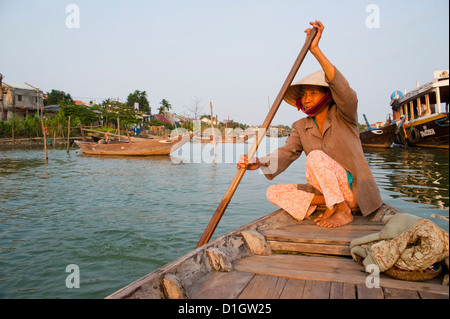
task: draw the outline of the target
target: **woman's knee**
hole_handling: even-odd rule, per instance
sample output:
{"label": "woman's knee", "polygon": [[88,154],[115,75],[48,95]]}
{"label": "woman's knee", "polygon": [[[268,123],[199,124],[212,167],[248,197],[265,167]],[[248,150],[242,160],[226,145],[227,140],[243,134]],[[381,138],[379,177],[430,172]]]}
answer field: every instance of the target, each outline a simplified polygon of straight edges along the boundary
{"label": "woman's knee", "polygon": [[313,164],[320,163],[322,162],[327,155],[322,151],[320,150],[314,150],[307,155],[306,160],[306,165],[309,166]]}
{"label": "woman's knee", "polygon": [[277,196],[280,192],[280,185],[271,185],[267,190],[267,191],[266,195],[269,201],[271,201],[277,197]]}
{"label": "woman's knee", "polygon": [[286,194],[290,192],[291,192],[293,188],[294,190],[296,185],[286,184],[280,184],[276,185],[273,185],[268,188],[267,191],[266,195],[268,200],[273,203],[278,201],[283,194]]}

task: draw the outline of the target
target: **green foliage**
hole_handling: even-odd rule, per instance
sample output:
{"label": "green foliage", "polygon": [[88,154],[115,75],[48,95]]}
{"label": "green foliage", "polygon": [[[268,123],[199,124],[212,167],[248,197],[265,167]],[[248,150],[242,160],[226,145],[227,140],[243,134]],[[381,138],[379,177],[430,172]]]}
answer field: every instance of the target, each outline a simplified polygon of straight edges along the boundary
{"label": "green foliage", "polygon": [[62,101],[66,103],[72,103],[73,101],[70,95],[70,94],[63,92],[65,91],[56,90],[52,89],[51,92],[47,92],[47,99],[44,99],[44,104],[45,106],[50,105],[56,105],[60,103],[60,101]]}
{"label": "green foliage", "polygon": [[183,122],[182,128],[186,129],[187,131],[191,131],[192,133],[193,129],[193,123],[191,122],[185,122],[184,124]]}
{"label": "green foliage", "polygon": [[80,105],[76,105],[72,103],[60,100],[61,109],[59,113],[65,118],[71,117],[71,119],[78,119],[82,125],[88,125],[94,122],[98,121],[97,114],[89,107]]}
{"label": "green foliage", "polygon": [[122,129],[140,122],[140,120],[137,116],[136,112],[134,110],[134,106],[127,103],[122,103],[115,100],[108,99],[103,101],[101,110],[103,115],[103,124],[106,125],[110,124],[113,125],[117,125],[117,118],[121,119],[120,120],[120,125]]}
{"label": "green foliage", "polygon": [[16,116],[7,121],[0,121],[0,138],[8,138],[12,137],[12,130],[14,124],[14,134],[15,138],[30,138],[35,137],[42,136],[42,132],[40,119],[36,117],[27,115],[23,121],[20,121]]}
{"label": "green foliage", "polygon": [[139,111],[146,113],[150,113],[150,106],[147,98],[147,94],[146,91],[142,91],[136,90],[134,92],[129,94],[127,98],[126,106],[130,107],[134,110],[134,103],[137,102],[139,103]]}
{"label": "green foliage", "polygon": [[167,100],[163,99],[160,103],[160,107],[158,109],[159,114],[162,114],[167,111],[168,112],[170,111],[172,107],[170,103]]}
{"label": "green foliage", "polygon": [[161,121],[157,119],[151,119],[149,123],[149,126],[163,126],[168,129],[170,130],[175,128],[172,124],[168,123],[164,123]]}

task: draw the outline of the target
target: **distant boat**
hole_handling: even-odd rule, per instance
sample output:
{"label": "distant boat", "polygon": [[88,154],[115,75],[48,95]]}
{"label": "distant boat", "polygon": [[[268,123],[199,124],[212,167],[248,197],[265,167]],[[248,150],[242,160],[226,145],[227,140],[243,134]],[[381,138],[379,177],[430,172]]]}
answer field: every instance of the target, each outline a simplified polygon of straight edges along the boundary
{"label": "distant boat", "polygon": [[397,125],[394,123],[388,124],[380,128],[376,129],[371,129],[366,117],[364,113],[364,117],[366,121],[367,125],[369,129],[360,133],[360,138],[362,146],[366,147],[383,148],[389,148],[392,144],[396,136],[397,130]]}
{"label": "distant boat", "polygon": [[442,148],[449,149],[449,117],[448,113],[449,95],[449,73],[447,69],[443,71],[435,71],[433,81],[418,87],[404,95],[398,91],[393,93],[391,97],[391,104],[395,122],[404,116],[405,118],[404,124],[400,127],[394,143],[408,146],[419,147]]}
{"label": "distant boat", "polygon": [[107,141],[103,139],[96,142],[75,141],[78,147],[82,150],[84,154],[95,155],[110,155],[133,156],[167,155],[168,155],[176,150],[186,143],[190,141],[190,135],[182,135],[171,139],[143,139],[131,138],[124,141],[115,140],[107,142]]}
{"label": "distant boat", "polygon": [[266,132],[266,137],[273,137],[282,138],[280,137],[286,136],[284,130],[283,130],[276,128],[268,128]]}
{"label": "distant boat", "polygon": [[211,143],[214,141],[217,143],[243,143],[248,140],[248,135],[241,136],[233,135],[225,135],[218,137],[214,139],[212,135],[210,135],[209,139],[208,137],[202,136],[201,138],[194,135],[193,140],[194,142],[203,143]]}

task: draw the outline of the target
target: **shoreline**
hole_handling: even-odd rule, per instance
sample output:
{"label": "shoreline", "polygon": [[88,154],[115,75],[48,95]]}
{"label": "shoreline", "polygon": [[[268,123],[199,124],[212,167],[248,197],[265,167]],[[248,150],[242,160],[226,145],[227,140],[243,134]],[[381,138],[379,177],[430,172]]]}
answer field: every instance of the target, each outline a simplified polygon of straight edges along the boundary
{"label": "shoreline", "polygon": [[[25,145],[29,145],[31,146],[40,145],[44,146],[44,138],[42,137],[35,137],[33,138],[14,138],[16,139],[8,138],[0,138],[0,146]],[[52,144],[50,145],[57,144],[67,144],[67,138],[64,138],[60,137],[58,138],[47,138],[47,143]],[[79,140],[83,139],[82,135],[77,137],[70,137],[69,139],[71,143],[72,144],[74,140]]]}

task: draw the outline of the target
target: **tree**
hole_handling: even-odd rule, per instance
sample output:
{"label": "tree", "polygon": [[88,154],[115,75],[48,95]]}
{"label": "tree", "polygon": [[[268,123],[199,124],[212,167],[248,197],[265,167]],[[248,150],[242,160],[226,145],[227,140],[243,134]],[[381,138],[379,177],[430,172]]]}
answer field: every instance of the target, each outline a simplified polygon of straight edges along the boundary
{"label": "tree", "polygon": [[188,107],[188,109],[192,114],[195,120],[196,119],[197,119],[200,113],[202,112],[201,99],[200,99],[197,97],[195,97],[192,101],[191,107]]}
{"label": "tree", "polygon": [[136,90],[128,95],[126,105],[134,108],[134,103],[137,102],[139,103],[139,111],[146,113],[150,113],[150,107],[149,102],[147,98],[147,94],[146,91],[142,91]]}
{"label": "tree", "polygon": [[125,127],[129,124],[136,124],[140,122],[135,111],[134,110],[134,106],[132,106],[127,103],[122,103],[118,101],[108,98],[102,102],[102,106],[104,122],[105,124],[110,123],[117,124],[117,118],[120,118],[121,127]]}
{"label": "tree", "polygon": [[66,103],[72,103],[73,101],[69,93],[65,93],[64,91],[56,90],[52,89],[51,92],[47,92],[47,97],[48,98],[44,99],[44,104],[45,106],[50,105],[54,105],[58,104],[62,101]]}
{"label": "tree", "polygon": [[84,106],[80,105],[76,105],[72,102],[67,102],[63,100],[60,100],[61,107],[60,114],[66,118],[70,116],[73,118],[78,118],[83,125],[88,125],[94,122],[99,121],[97,115],[91,108]]}
{"label": "tree", "polygon": [[167,100],[163,99],[160,103],[160,107],[158,108],[159,114],[162,114],[167,111],[168,113],[172,107],[171,105]]}

